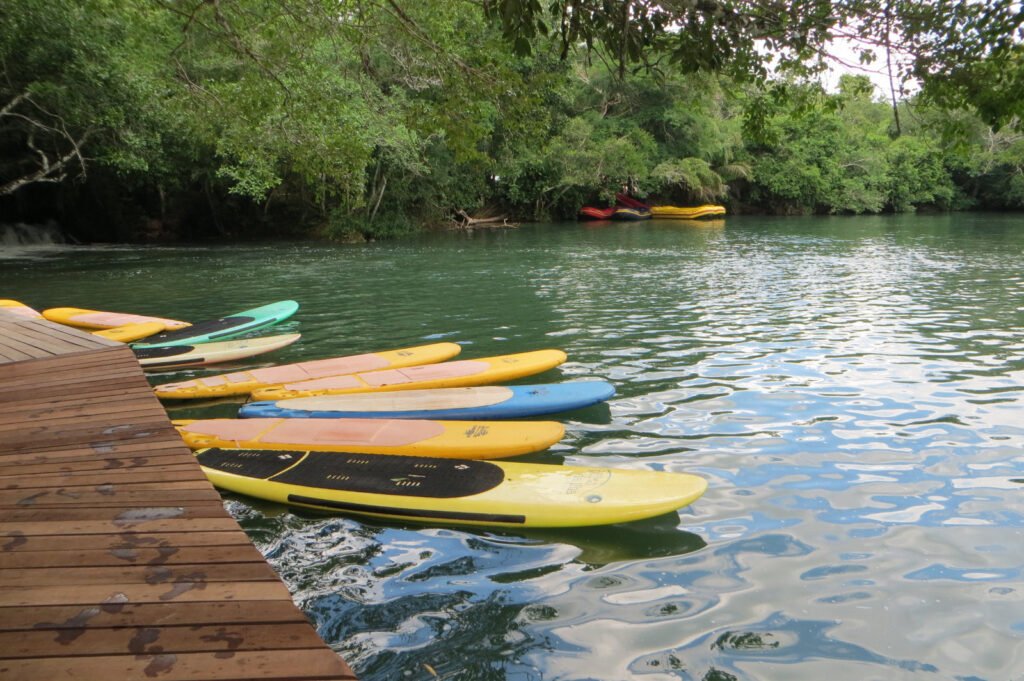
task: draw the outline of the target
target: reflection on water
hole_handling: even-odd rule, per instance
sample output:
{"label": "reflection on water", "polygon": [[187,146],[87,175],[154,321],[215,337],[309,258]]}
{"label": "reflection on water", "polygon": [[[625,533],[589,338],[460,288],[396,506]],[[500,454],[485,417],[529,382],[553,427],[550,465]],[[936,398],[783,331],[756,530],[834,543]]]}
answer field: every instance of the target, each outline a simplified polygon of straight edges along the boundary
{"label": "reflection on water", "polygon": [[[335,247],[309,244],[192,249],[80,250],[0,268],[1,294],[37,306],[105,307],[194,319],[240,310],[274,299],[295,298],[304,306],[288,326],[304,339],[273,358],[294,361],[449,339],[463,344],[463,358],[559,346],[571,356],[564,367],[531,381],[594,377],[614,381],[619,393],[608,406],[567,414],[567,438],[531,460],[699,473],[711,482],[706,496],[678,514],[611,528],[524,532],[418,526],[309,515],[232,496],[228,503],[326,637],[366,679],[836,679],[1024,679],[1021,531],[1024,526],[1024,221],[1010,215],[838,219],[726,219],[721,225],[652,223],[527,226],[517,230],[435,235],[404,243]],[[236,402],[174,409],[174,418],[231,415]],[[206,373],[192,370],[153,378],[163,382]]]}

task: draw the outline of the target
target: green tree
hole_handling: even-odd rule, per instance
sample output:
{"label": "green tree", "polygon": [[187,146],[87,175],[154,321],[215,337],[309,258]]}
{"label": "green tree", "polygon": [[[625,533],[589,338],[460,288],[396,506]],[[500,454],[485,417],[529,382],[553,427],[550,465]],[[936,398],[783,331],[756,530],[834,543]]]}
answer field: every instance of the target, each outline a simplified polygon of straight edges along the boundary
{"label": "green tree", "polygon": [[[624,0],[484,0],[485,9],[520,53],[527,53],[544,35],[556,35],[564,58],[579,45],[616,64],[620,78],[624,78],[633,64],[659,69],[664,55],[682,72],[718,71],[740,80],[764,80],[773,69],[801,77],[819,71],[829,59],[834,37],[850,37],[862,45],[865,59],[874,47],[903,56],[900,76],[920,78],[930,98],[950,104],[977,106],[987,122],[1000,124],[1021,111],[1021,30],[1024,20],[1018,0],[803,0],[781,4],[773,0],[695,0],[687,2]],[[994,87],[979,86],[984,82],[995,83]]]}
{"label": "green tree", "polygon": [[930,206],[947,209],[953,206],[956,192],[951,175],[945,164],[943,152],[933,137],[923,136],[903,135],[890,144],[886,154],[888,166],[888,191],[887,202],[894,212],[913,212],[919,206]]}
{"label": "green tree", "polygon": [[[90,207],[101,221],[138,234],[142,222],[183,225],[183,235],[240,234],[253,227],[366,238],[392,236],[469,211],[501,211],[521,218],[572,217],[585,202],[608,201],[630,179],[654,202],[682,204],[712,201],[777,212],[868,212],[963,206],[1010,208],[1024,205],[1020,113],[1021,46],[1012,34],[1022,19],[1003,2],[942,1],[937,15],[917,0],[770,3],[765,0],[701,0],[691,3],[651,3],[638,0],[485,0],[483,9],[473,2],[378,0],[81,0],[10,0],[0,10],[0,201],[28,186],[62,199],[24,204]],[[894,108],[875,100],[865,79],[844,78],[839,93],[828,94],[812,80],[831,38],[852,26],[864,46],[881,47],[924,78],[922,94]]]}
{"label": "green tree", "polygon": [[871,88],[863,77],[846,77],[841,80],[839,94],[829,95],[812,86],[804,95],[813,94],[813,104],[792,104],[768,119],[768,142],[755,148],[754,175],[757,183],[751,189],[751,200],[776,212],[790,213],[813,212],[848,213],[880,212],[888,205],[890,168],[886,150],[892,142],[887,133],[888,119],[885,105],[871,100]]}
{"label": "green tree", "polygon": [[996,208],[1024,208],[1024,129],[1018,119],[997,131],[987,130],[978,145],[974,145],[969,167],[971,182],[982,204]]}
{"label": "green tree", "polygon": [[532,211],[539,217],[572,217],[583,203],[592,197],[598,196],[609,203],[621,186],[631,179],[643,186],[646,182],[656,147],[650,135],[635,125],[590,115],[571,118],[547,143],[510,165],[502,179],[506,199],[512,203],[533,204]]}
{"label": "green tree", "polygon": [[0,12],[0,167],[0,196],[35,183],[54,183],[85,176],[93,164],[105,165],[121,172],[159,172],[163,134],[181,124],[181,120],[160,111],[161,81],[167,75],[152,46],[165,41],[169,28],[150,8],[131,4],[115,5],[97,0],[74,2],[67,0],[10,0]]}

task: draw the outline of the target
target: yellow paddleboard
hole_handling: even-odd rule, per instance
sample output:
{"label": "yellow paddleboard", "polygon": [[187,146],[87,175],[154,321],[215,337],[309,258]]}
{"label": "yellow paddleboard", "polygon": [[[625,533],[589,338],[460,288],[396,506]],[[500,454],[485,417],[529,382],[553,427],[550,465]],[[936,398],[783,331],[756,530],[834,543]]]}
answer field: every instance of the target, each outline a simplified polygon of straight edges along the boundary
{"label": "yellow paddleboard", "polygon": [[370,455],[300,451],[205,449],[196,455],[206,475],[216,487],[261,499],[318,511],[349,513],[422,522],[523,527],[567,527],[599,525],[632,521],[661,515],[689,505],[703,494],[707,486],[705,479],[689,474],[505,462],[457,461],[404,456],[378,457]]}
{"label": "yellow paddleboard", "polygon": [[0,299],[0,310],[17,315],[21,317],[32,319],[39,319],[43,318],[39,312],[32,308],[18,301],[9,299]]}
{"label": "yellow paddleboard", "polygon": [[564,436],[564,428],[560,423],[540,421],[521,422],[509,421],[445,421],[396,419],[316,418],[310,419],[254,418],[250,419],[217,419],[174,422],[185,442],[192,449],[218,447],[287,450],[301,449],[318,451],[409,455],[461,459],[480,459],[508,457],[542,450],[558,442]]}
{"label": "yellow paddleboard", "polygon": [[95,335],[124,343],[128,343],[137,340],[148,337],[161,332],[166,328],[162,322],[155,321],[149,322],[132,323],[108,329],[91,332]]}
{"label": "yellow paddleboard", "polygon": [[43,311],[43,316],[51,321],[75,327],[89,329],[110,329],[130,324],[150,322],[161,322],[167,330],[175,330],[189,326],[189,322],[126,313],[108,312],[75,308],[51,308]]}
{"label": "yellow paddleboard", "polygon": [[652,217],[656,219],[694,219],[711,216],[727,214],[724,206],[708,204],[695,207],[655,206],[650,208]]}
{"label": "yellow paddleboard", "polygon": [[401,390],[478,386],[499,383],[543,372],[562,364],[566,359],[566,354],[560,350],[541,350],[537,351],[470,360],[463,360],[432,365],[341,376],[285,384],[275,387],[258,389],[252,393],[255,400],[278,400],[301,397]]}
{"label": "yellow paddleboard", "polygon": [[458,354],[462,347],[454,343],[445,342],[395,350],[340,357],[230,373],[156,386],[155,390],[158,397],[169,399],[201,399],[246,394],[263,387],[324,377],[386,369],[395,369],[444,361]]}

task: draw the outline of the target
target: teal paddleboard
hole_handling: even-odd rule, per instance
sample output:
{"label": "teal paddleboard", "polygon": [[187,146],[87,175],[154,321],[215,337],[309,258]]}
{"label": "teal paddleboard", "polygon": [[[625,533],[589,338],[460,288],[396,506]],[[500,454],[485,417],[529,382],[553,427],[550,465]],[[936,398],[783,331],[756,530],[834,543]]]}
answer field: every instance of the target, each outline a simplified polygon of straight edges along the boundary
{"label": "teal paddleboard", "polygon": [[293,315],[298,310],[299,304],[294,301],[289,300],[278,302],[216,319],[199,322],[178,330],[165,332],[146,338],[144,343],[132,344],[136,348],[150,348],[164,346],[190,345],[225,340],[279,323]]}

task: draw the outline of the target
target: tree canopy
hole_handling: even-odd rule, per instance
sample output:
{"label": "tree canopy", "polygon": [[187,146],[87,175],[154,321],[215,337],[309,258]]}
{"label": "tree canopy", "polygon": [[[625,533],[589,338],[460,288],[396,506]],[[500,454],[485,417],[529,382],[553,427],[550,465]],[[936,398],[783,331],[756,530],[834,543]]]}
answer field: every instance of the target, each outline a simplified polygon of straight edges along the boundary
{"label": "tree canopy", "polygon": [[564,57],[580,47],[615,65],[620,78],[633,66],[664,71],[671,68],[686,73],[705,71],[721,72],[737,81],[764,80],[773,73],[806,76],[823,70],[833,58],[835,40],[849,40],[860,47],[859,57],[867,62],[876,58],[875,47],[888,56],[897,55],[893,75],[903,81],[914,77],[922,83],[926,95],[945,105],[975,105],[988,123],[1004,123],[1021,112],[1024,70],[1024,8],[1018,0],[754,0],[554,0],[545,6],[538,0],[485,0],[485,9],[519,54],[529,54],[542,36],[555,35]]}
{"label": "tree canopy", "polygon": [[[609,202],[622,183],[632,179],[644,195],[675,203],[726,202],[736,211],[836,212],[1024,206],[1022,10],[1017,2],[838,1],[834,2],[575,0],[463,0],[330,0],[9,0],[0,10],[0,196],[5,213],[30,219],[56,217],[84,238],[196,237],[298,232],[380,238],[446,219],[458,212],[497,211],[523,218],[571,218],[584,202]],[[826,92],[815,80],[835,39],[848,35],[892,59],[894,78],[920,78],[920,93],[883,103],[863,78],[847,77],[836,92]]]}

